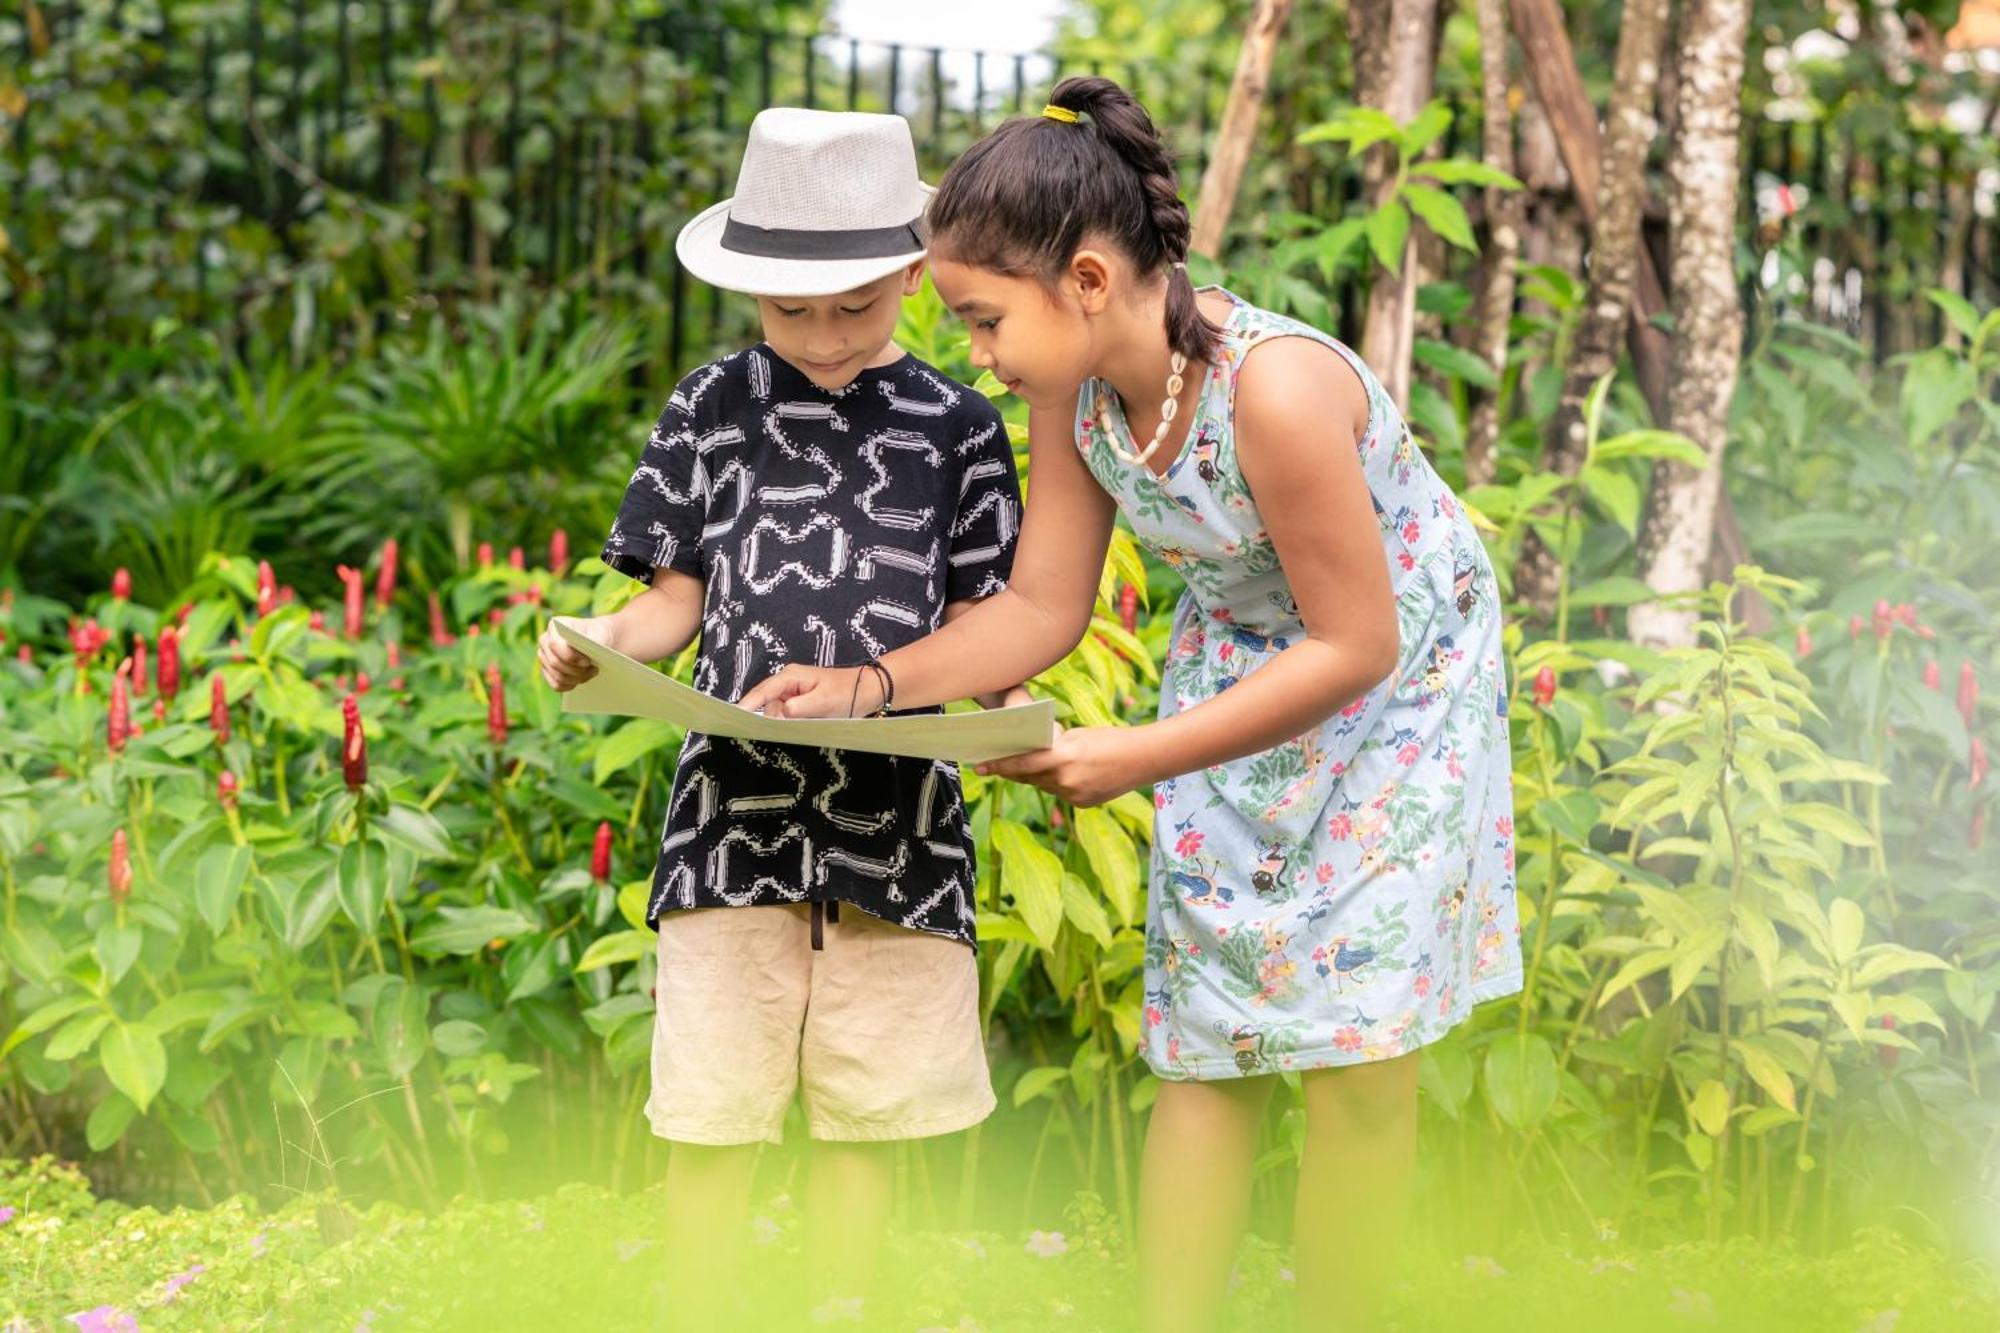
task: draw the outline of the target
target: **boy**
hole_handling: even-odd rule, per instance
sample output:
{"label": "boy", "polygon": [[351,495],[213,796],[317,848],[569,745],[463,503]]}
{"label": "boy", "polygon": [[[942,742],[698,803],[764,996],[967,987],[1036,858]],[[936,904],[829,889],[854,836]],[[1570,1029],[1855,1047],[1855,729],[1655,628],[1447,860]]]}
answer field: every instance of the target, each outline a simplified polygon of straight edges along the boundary
{"label": "boy", "polygon": [[[868,703],[893,689],[870,664],[1005,585],[1021,507],[1007,434],[992,404],[901,350],[892,339],[903,295],[916,293],[924,271],[926,201],[907,125],[899,117],[777,108],[760,113],[751,128],[735,194],[690,221],[676,241],[682,264],[702,281],[757,297],[766,342],[701,367],[680,382],[646,445],[604,549],[605,562],[651,586],[620,611],[582,623],[586,633],[642,661],[668,658],[700,634],[695,687],[730,701],[789,661],[852,669]],[[667,1184],[669,1293],[684,1327],[729,1324],[757,1143],[776,1140],[796,1084],[814,1140],[805,1226],[810,1285],[822,1313],[857,1310],[881,1246],[891,1197],[893,1141],[956,1131],[982,1120],[995,1105],[979,1033],[971,844],[954,765],[689,736],[680,755],[648,912],[659,930],[657,1007],[648,1115],[655,1133],[674,1142]],[[541,670],[554,689],[569,690],[594,669],[550,631],[540,641]]]}

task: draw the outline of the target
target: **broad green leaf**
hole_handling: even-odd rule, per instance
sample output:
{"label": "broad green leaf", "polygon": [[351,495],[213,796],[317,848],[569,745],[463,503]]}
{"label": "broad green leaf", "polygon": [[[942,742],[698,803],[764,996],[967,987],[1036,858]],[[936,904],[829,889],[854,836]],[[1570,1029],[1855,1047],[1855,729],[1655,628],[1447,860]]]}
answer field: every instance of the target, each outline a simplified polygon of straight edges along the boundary
{"label": "broad green leaf", "polygon": [[1001,883],[1042,949],[1053,948],[1063,917],[1062,865],[1055,855],[1039,844],[1030,830],[1012,820],[994,819],[990,836],[1001,863]]}
{"label": "broad green leaf", "polygon": [[1789,1110],[1797,1110],[1795,1088],[1789,1076],[1775,1058],[1761,1046],[1746,1039],[1738,1039],[1730,1048],[1752,1078],[1778,1104]]}
{"label": "broad green leaf", "polygon": [[117,1022],[105,1032],[99,1047],[99,1054],[107,1079],[143,1113],[164,1082],[167,1071],[167,1055],[159,1037],[148,1027]]}
{"label": "broad green leaf", "polygon": [[574,968],[579,973],[610,965],[635,961],[654,948],[657,938],[652,932],[641,930],[623,930],[604,935],[592,941]]}
{"label": "broad green leaf", "polygon": [[1422,1047],[1419,1074],[1420,1087],[1440,1109],[1455,1121],[1459,1119],[1473,1088],[1474,1072],[1471,1060],[1461,1041],[1439,1041]]}
{"label": "broad green leaf", "polygon": [[1418,162],[1411,166],[1409,174],[1414,177],[1426,177],[1445,185],[1465,184],[1514,190],[1524,189],[1523,183],[1514,177],[1483,162],[1455,158]]}
{"label": "broad green leaf", "polygon": [[679,728],[655,719],[635,718],[608,734],[596,747],[593,764],[593,781],[600,786],[647,754],[667,751],[679,744],[683,734]]}
{"label": "broad green leaf", "polygon": [[83,1011],[97,1006],[100,1002],[96,997],[85,995],[72,995],[60,998],[38,1008],[23,1019],[0,1048],[0,1057],[4,1057],[23,1042],[49,1029]]}
{"label": "broad green leaf", "polygon": [[1079,931],[1096,941],[1102,949],[1110,949],[1113,939],[1110,925],[1102,905],[1091,892],[1087,884],[1075,874],[1064,874],[1062,889],[1065,916]]}
{"label": "broad green leaf", "polygon": [[1099,808],[1088,807],[1074,811],[1073,837],[1084,852],[1099,885],[1122,925],[1133,925],[1143,911],[1140,880],[1141,857],[1132,840],[1109,813]]}
{"label": "broad green leaf", "polygon": [[1727,1125],[1730,1108],[1730,1098],[1727,1088],[1718,1079],[1710,1078],[1702,1081],[1695,1093],[1690,1108],[1693,1118],[1702,1131],[1712,1138],[1721,1136]]}
{"label": "broad green leaf", "polygon": [[1511,1128],[1525,1131],[1538,1125],[1554,1106],[1558,1089],[1557,1060],[1548,1042],[1538,1034],[1503,1033],[1488,1049],[1484,1068],[1487,1096],[1496,1114]]}
{"label": "broad green leaf", "polygon": [[370,825],[371,830],[423,856],[435,859],[448,858],[452,853],[450,838],[441,823],[431,814],[416,805],[397,803],[372,818]]}
{"label": "broad green leaf", "polygon": [[1607,462],[1624,458],[1673,459],[1693,468],[1702,468],[1708,465],[1708,456],[1696,442],[1678,433],[1655,429],[1640,429],[1599,441],[1591,451],[1590,462]]}
{"label": "broad green leaf", "polygon": [[1411,210],[1442,240],[1467,252],[1477,253],[1478,247],[1464,208],[1452,195],[1432,186],[1407,181],[1400,191],[1401,197]]}
{"label": "broad green leaf", "polygon": [[221,936],[226,930],[252,864],[252,852],[250,846],[224,843],[207,850],[196,865],[195,897],[197,908],[212,934]]}
{"label": "broad green leaf", "polygon": [[508,940],[533,930],[536,924],[517,910],[482,905],[470,907],[440,907],[435,919],[427,922],[412,935],[410,944],[413,951],[424,954],[474,954],[494,940]]}
{"label": "broad green leaf", "polygon": [[1852,960],[1860,946],[1865,930],[1865,916],[1857,903],[1848,898],[1836,898],[1829,908],[1830,938],[1834,962],[1844,966]]}
{"label": "broad green leaf", "polygon": [[1403,259],[1409,224],[1409,214],[1401,204],[1392,200],[1384,203],[1367,217],[1365,224],[1371,252],[1379,263],[1393,273],[1398,273]]}
{"label": "broad green leaf", "polygon": [[86,1140],[92,1152],[104,1152],[114,1146],[123,1136],[138,1111],[133,1102],[120,1092],[114,1091],[97,1104],[86,1121]]}
{"label": "broad green leaf", "polygon": [[1069,1076],[1070,1070],[1061,1066],[1038,1066],[1027,1071],[1017,1080],[1013,1092],[1013,1105],[1018,1108],[1048,1093]]}
{"label": "broad green leaf", "polygon": [[373,935],[379,924],[386,895],[387,873],[387,856],[383,845],[370,838],[348,843],[342,850],[338,868],[338,893],[341,910],[355,927],[365,935]]}
{"label": "broad green leaf", "polygon": [[477,1023],[461,1019],[451,1019],[440,1023],[432,1029],[431,1038],[437,1049],[447,1057],[462,1057],[475,1055],[486,1047],[489,1039],[486,1029]]}
{"label": "broad green leaf", "polygon": [[1493,389],[1497,382],[1493,367],[1484,357],[1461,347],[1435,339],[1416,338],[1412,351],[1413,359],[1445,375],[1485,389]]}

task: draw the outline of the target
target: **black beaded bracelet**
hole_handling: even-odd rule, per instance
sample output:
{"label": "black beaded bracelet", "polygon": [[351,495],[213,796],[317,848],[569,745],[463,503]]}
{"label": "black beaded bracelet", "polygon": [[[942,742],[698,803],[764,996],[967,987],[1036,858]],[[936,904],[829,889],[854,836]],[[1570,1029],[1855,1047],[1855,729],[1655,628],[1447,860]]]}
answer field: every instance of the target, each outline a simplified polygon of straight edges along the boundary
{"label": "black beaded bracelet", "polygon": [[895,684],[892,674],[880,660],[876,658],[865,665],[877,673],[883,688],[883,699],[876,713],[877,716],[885,715],[890,711],[893,701]]}

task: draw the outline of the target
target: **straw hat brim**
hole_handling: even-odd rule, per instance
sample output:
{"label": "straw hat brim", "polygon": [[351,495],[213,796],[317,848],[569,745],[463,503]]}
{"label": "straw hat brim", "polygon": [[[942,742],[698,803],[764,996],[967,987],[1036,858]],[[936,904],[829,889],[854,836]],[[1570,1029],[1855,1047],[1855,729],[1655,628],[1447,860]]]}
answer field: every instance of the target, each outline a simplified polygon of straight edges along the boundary
{"label": "straw hat brim", "polygon": [[[700,280],[718,288],[755,295],[800,297],[835,295],[870,283],[925,257],[927,250],[919,248],[904,254],[853,259],[796,259],[753,255],[725,248],[721,243],[732,199],[724,199],[695,216],[678,233],[675,252],[684,269]],[[918,182],[926,201],[934,191],[933,186]]]}

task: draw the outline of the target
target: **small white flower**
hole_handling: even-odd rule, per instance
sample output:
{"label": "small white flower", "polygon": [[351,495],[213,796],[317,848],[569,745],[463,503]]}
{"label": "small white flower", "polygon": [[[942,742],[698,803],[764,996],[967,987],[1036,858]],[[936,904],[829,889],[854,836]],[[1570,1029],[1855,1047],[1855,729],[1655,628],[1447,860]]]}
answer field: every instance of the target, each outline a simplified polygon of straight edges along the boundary
{"label": "small white flower", "polygon": [[812,1311],[811,1320],[816,1324],[827,1324],[840,1322],[859,1323],[864,1321],[863,1299],[859,1297],[843,1298],[830,1298]]}
{"label": "small white flower", "polygon": [[1027,1252],[1041,1258],[1047,1259],[1064,1255],[1067,1250],[1067,1241],[1061,1232],[1036,1230],[1031,1233],[1026,1245]]}
{"label": "small white flower", "polygon": [[1464,1260],[1464,1270],[1468,1275],[1496,1277],[1504,1276],[1506,1271],[1496,1260],[1489,1256],[1466,1256]]}
{"label": "small white flower", "polygon": [[1290,1283],[1294,1283],[1296,1280],[1293,1270],[1286,1268],[1280,1268],[1278,1271],[1278,1277],[1281,1282]]}
{"label": "small white flower", "polygon": [[968,1256],[984,1260],[988,1257],[988,1252],[981,1241],[973,1237],[960,1238],[958,1243]]}
{"label": "small white flower", "polygon": [[1615,1241],[1618,1237],[1618,1232],[1614,1224],[1608,1219],[1597,1219],[1597,1236],[1599,1240],[1607,1243]]}
{"label": "small white flower", "polygon": [[782,1233],[781,1227],[772,1219],[761,1215],[753,1219],[753,1233],[758,1245],[769,1245],[777,1241]]}

